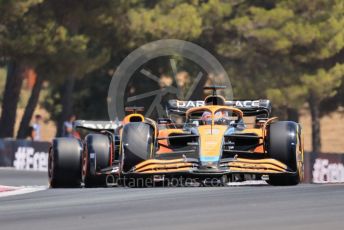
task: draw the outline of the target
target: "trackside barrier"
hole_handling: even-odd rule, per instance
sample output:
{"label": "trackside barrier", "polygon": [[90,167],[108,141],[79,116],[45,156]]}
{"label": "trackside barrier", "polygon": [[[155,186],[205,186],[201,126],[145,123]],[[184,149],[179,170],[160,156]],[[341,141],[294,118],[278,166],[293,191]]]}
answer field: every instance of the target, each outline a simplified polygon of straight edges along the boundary
{"label": "trackside barrier", "polygon": [[14,167],[15,169],[22,170],[47,171],[48,151],[50,144],[49,142],[40,142],[24,140],[0,139],[0,167]]}
{"label": "trackside barrier", "polygon": [[[15,169],[22,170],[47,171],[48,154],[48,150],[50,146],[50,142],[39,142],[24,140],[0,139],[0,167],[14,167]],[[344,154],[330,154],[332,153],[320,154],[307,152],[304,157],[305,176],[304,183],[344,183]]]}

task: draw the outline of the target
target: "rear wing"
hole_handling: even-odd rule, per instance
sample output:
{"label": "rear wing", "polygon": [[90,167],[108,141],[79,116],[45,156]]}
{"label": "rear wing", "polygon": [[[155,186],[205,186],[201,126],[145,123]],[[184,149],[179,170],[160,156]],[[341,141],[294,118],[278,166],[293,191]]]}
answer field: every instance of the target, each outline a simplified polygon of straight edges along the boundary
{"label": "rear wing", "polygon": [[[225,105],[227,106],[231,106],[239,109],[243,111],[244,116],[259,116],[262,118],[266,117],[266,118],[270,116],[272,107],[271,104],[270,100],[262,99],[258,100],[243,100],[225,101]],[[168,103],[167,107],[167,111],[172,114],[175,114],[184,115],[188,109],[196,107],[206,106],[204,101],[185,101],[173,100],[169,100]]]}
{"label": "rear wing", "polygon": [[73,122],[73,128],[75,129],[79,128],[94,131],[103,131],[101,130],[113,131],[117,129],[121,124],[119,122],[109,121],[95,121],[79,120],[75,120],[77,121]]}

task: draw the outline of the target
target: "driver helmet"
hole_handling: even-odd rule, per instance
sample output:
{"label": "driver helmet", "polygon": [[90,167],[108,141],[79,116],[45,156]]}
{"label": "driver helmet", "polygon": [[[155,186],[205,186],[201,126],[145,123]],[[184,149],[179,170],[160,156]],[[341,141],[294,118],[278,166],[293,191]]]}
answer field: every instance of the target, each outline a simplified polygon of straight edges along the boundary
{"label": "driver helmet", "polygon": [[212,120],[212,116],[211,112],[205,111],[202,115],[201,119],[203,123],[203,124],[207,125],[211,124]]}
{"label": "driver helmet", "polygon": [[[201,121],[202,119],[203,123],[208,125],[211,124],[212,120],[212,117],[211,112],[205,111],[202,116]],[[214,120],[216,121],[226,117],[226,112],[222,111],[219,111],[215,113]]]}
{"label": "driver helmet", "polygon": [[226,111],[219,111],[215,113],[214,120],[217,121],[222,119],[223,118],[229,117],[228,116],[228,115]]}

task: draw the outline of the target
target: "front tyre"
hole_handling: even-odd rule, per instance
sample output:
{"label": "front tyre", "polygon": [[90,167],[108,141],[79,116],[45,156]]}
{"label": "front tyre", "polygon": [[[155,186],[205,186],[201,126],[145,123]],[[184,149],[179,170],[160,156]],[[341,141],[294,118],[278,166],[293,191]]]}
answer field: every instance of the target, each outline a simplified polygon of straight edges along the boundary
{"label": "front tyre", "polygon": [[300,179],[302,178],[303,171],[302,167],[303,161],[303,150],[301,134],[301,129],[300,125],[294,122],[290,121],[279,121],[281,122],[272,123],[269,128],[268,133],[268,137],[267,150],[270,157],[279,161],[287,165],[289,169],[293,171],[294,173],[270,175],[267,183],[271,185],[280,186],[296,185],[300,183]]}
{"label": "front tyre", "polygon": [[154,131],[153,127],[149,124],[142,122],[134,122],[126,124],[123,128],[121,139],[121,151],[120,155],[121,163],[121,169],[123,176],[120,183],[127,187],[148,187],[153,182],[152,178],[140,177],[127,177],[128,175],[136,165],[152,157],[154,144]]}

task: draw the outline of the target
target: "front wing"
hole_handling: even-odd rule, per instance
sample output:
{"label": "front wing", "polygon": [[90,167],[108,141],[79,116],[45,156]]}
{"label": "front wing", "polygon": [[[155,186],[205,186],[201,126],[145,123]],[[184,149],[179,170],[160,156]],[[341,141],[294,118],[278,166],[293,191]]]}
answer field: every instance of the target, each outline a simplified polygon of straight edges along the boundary
{"label": "front wing", "polygon": [[151,159],[147,160],[136,165],[128,174],[149,175],[157,175],[162,174],[166,175],[171,174],[202,175],[212,175],[241,174],[284,174],[286,173],[291,174],[295,173],[284,164],[277,160],[271,158],[261,159],[232,158],[222,159],[220,163],[216,165],[209,164],[207,165],[201,165],[198,159],[190,158],[180,158],[178,159],[169,160]]}

